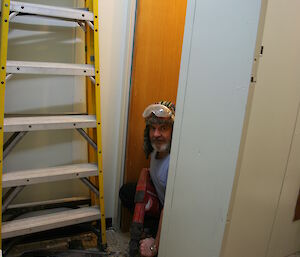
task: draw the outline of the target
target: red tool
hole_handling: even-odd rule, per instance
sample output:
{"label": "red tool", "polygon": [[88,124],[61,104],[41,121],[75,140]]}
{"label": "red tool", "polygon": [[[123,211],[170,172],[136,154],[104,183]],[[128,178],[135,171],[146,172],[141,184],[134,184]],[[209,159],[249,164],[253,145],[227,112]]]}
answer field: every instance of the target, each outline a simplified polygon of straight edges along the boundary
{"label": "red tool", "polygon": [[133,220],[130,231],[131,236],[130,245],[130,256],[133,257],[138,255],[139,249],[139,242],[142,238],[145,213],[150,216],[159,218],[160,214],[160,205],[159,200],[157,196],[156,191],[150,178],[149,169],[144,168],[142,170],[137,184],[135,196],[135,206]]}

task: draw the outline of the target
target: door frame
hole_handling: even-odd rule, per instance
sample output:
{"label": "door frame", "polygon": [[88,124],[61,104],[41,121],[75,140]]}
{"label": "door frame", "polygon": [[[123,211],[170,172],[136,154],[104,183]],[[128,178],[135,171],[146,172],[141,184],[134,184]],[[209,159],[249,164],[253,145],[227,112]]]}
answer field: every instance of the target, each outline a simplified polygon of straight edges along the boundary
{"label": "door frame", "polygon": [[120,227],[121,213],[121,206],[119,198],[119,189],[123,183],[125,166],[126,149],[127,131],[128,124],[129,106],[130,99],[131,77],[133,56],[134,42],[134,34],[135,30],[136,16],[137,0],[128,0],[128,10],[126,24],[127,29],[126,31],[125,56],[123,74],[122,89],[123,87],[122,95],[122,99],[121,106],[119,135],[117,168],[115,199],[114,218],[112,222],[115,227]]}

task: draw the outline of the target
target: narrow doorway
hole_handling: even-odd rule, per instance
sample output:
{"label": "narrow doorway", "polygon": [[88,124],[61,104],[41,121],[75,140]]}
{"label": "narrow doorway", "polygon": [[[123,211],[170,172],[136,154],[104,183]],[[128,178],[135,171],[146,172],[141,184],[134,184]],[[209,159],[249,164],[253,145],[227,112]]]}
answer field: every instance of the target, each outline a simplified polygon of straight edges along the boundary
{"label": "narrow doorway", "polygon": [[[176,102],[180,65],[182,45],[184,31],[186,8],[187,0],[168,0],[160,1],[144,0],[137,2],[136,22],[134,39],[133,62],[131,80],[130,101],[125,164],[124,183],[137,181],[141,168],[149,166],[149,160],[146,159],[143,150],[143,139],[144,121],[142,117],[142,113],[145,107],[152,103],[164,100]],[[128,231],[131,219],[130,214],[123,208],[122,213],[121,226],[123,231]]]}

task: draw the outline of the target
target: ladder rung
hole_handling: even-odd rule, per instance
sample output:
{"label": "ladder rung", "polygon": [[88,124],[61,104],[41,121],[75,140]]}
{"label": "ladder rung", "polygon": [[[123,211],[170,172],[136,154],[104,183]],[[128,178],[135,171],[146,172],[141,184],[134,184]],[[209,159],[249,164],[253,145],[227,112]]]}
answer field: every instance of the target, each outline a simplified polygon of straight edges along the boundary
{"label": "ladder rung", "polygon": [[4,119],[4,132],[14,132],[26,131],[49,130],[67,129],[80,128],[96,128],[96,117],[93,115],[65,115],[63,116],[44,116],[36,117],[38,116],[30,117],[12,117]]}
{"label": "ladder rung", "polygon": [[7,61],[6,73],[14,73],[27,74],[39,74],[62,75],[73,75],[94,76],[95,74],[95,70],[93,65],[83,64],[58,63],[46,62],[38,62],[18,61]]}
{"label": "ladder rung", "polygon": [[94,16],[92,12],[85,10],[75,9],[73,8],[59,7],[29,3],[19,2],[15,1],[11,1],[10,6],[10,11],[22,13],[27,14],[33,14],[43,16],[59,18],[85,21],[85,20],[89,21],[93,21],[94,20]]}
{"label": "ladder rung", "polygon": [[98,172],[97,165],[90,163],[86,163],[84,164],[77,164],[46,168],[41,169],[27,170],[19,171],[15,171],[3,173],[3,180],[2,182],[3,188],[34,184],[41,183],[73,179],[92,176],[97,176]]}
{"label": "ladder rung", "polygon": [[86,207],[73,210],[62,211],[54,213],[38,216],[5,222],[2,225],[2,238],[4,239],[33,233],[48,230],[67,226],[81,223],[88,222],[100,219],[100,210],[98,206],[92,207]]}
{"label": "ladder rung", "polygon": [[77,196],[73,197],[63,198],[58,199],[50,200],[39,201],[23,203],[15,204],[10,204],[7,208],[7,210],[13,210],[13,211],[17,209],[24,208],[22,209],[29,208],[33,208],[41,206],[45,206],[62,205],[66,204],[79,203],[80,206],[82,204],[80,203],[87,204],[90,202],[91,198],[89,197],[80,197],[82,196],[76,197]]}

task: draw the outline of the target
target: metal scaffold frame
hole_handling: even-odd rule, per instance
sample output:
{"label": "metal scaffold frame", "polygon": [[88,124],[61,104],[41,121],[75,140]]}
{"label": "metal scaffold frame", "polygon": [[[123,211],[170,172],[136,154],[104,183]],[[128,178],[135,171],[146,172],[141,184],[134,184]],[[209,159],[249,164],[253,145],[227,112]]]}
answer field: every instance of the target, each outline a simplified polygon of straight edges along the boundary
{"label": "metal scaffold frame", "polygon": [[[69,214],[55,214],[48,218],[47,224],[42,228],[27,228],[23,222],[8,223],[2,224],[2,215],[0,219],[0,246],[2,250],[2,239],[28,234],[54,228],[101,219],[101,231],[101,246],[106,249],[106,224],[105,219],[103,169],[101,118],[100,87],[99,37],[98,0],[85,0],[86,10],[50,6],[25,3],[7,0],[1,0],[1,47],[0,70],[0,182],[1,198],[6,200],[0,202],[0,211],[3,213],[18,194],[27,185],[51,181],[55,181],[78,178],[91,190],[92,204],[100,205],[96,207],[86,207]],[[86,52],[86,64],[64,64],[60,63],[7,61],[9,21],[19,14],[36,15],[77,22],[85,32]],[[70,115],[27,117],[4,117],[5,111],[5,95],[6,83],[15,73],[66,75],[76,76],[81,75],[86,76],[87,104],[88,115]],[[59,129],[76,129],[89,144],[88,149],[89,163],[62,166],[42,169],[3,173],[3,160],[21,139],[30,131],[47,130],[56,130]],[[4,143],[4,132],[13,132],[12,136]],[[9,189],[5,197],[1,196],[3,186]],[[17,231],[14,227],[20,226]],[[52,218],[54,224],[50,224]]]}

